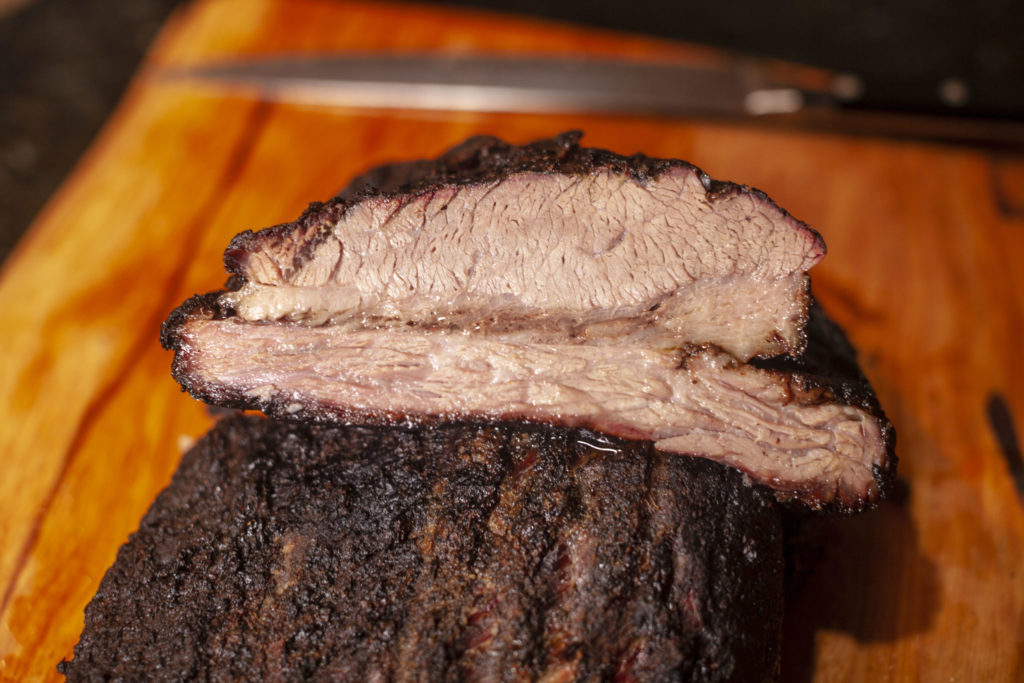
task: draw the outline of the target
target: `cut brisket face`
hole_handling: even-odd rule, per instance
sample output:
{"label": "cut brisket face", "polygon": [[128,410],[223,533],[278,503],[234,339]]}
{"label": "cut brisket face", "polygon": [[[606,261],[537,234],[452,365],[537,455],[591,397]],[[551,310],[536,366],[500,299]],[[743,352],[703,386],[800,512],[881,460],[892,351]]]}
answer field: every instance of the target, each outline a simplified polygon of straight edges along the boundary
{"label": "cut brisket face", "polygon": [[517,148],[489,138],[471,140],[436,160],[381,168],[361,178],[328,205],[315,205],[295,223],[237,236],[226,253],[232,291],[193,298],[164,324],[164,345],[175,350],[174,375],[194,396],[214,404],[261,409],[273,416],[337,423],[407,424],[459,420],[521,420],[588,428],[619,437],[653,441],[660,452],[707,457],[734,466],[786,498],[817,508],[857,509],[875,500],[892,466],[891,430],[851,359],[852,375],[836,378],[797,357],[785,368],[742,363],[750,358],[805,351],[809,301],[806,270],[825,254],[820,237],[755,190],[713,180],[686,162],[623,156],[582,148],[573,134]]}
{"label": "cut brisket face", "polygon": [[658,454],[647,443],[614,441],[589,432],[517,424],[440,426],[431,429],[327,428],[234,416],[223,420],[185,456],[168,489],[161,493],[106,575],[85,612],[85,626],[71,662],[60,665],[69,680],[217,680],[500,681],[505,680],[772,681],[778,673],[783,571],[780,510],[763,490],[744,485],[740,473],[712,462]]}
{"label": "cut brisket face", "polygon": [[[298,222],[236,237],[225,255],[229,270],[244,279],[244,286],[224,298],[240,320],[284,321],[316,326],[327,323],[345,329],[414,327],[422,329],[455,329],[512,340],[525,331],[531,341],[618,345],[626,335],[649,347],[675,348],[688,344],[714,344],[740,359],[800,352],[807,305],[807,272],[826,252],[820,236],[754,189],[714,181],[687,162],[621,156],[579,147],[576,134],[515,148],[490,138],[475,138],[433,163],[408,166],[358,182],[363,191],[312,208]],[[369,189],[378,178],[394,187]]]}

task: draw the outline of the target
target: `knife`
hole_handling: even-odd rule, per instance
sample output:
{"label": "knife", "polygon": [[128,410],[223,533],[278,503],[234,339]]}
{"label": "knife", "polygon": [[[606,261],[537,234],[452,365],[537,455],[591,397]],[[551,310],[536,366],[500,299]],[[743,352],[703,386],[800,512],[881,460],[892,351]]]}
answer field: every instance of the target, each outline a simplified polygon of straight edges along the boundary
{"label": "knife", "polygon": [[863,86],[856,77],[795,65],[740,58],[701,65],[623,60],[529,56],[352,53],[344,54],[267,57],[166,69],[159,74],[166,79],[200,82],[245,92],[263,99],[336,107],[532,113],[594,113],[712,119],[799,127],[839,133],[890,136],[1006,147],[1024,147],[1024,123],[1018,121],[923,114],[870,107],[863,96]]}

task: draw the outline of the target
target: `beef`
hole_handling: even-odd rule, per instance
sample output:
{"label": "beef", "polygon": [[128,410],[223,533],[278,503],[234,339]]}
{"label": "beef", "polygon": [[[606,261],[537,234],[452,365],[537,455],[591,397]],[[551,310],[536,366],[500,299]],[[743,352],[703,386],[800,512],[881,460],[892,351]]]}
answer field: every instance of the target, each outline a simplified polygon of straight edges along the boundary
{"label": "beef", "polygon": [[171,328],[176,349],[174,374],[194,396],[212,404],[257,409],[277,417],[317,422],[410,425],[471,418],[481,420],[522,420],[588,428],[619,437],[652,440],[658,450],[682,455],[697,454],[738,467],[756,481],[771,486],[782,500],[796,499],[813,508],[858,509],[877,499],[892,470],[891,430],[866,384],[855,377],[838,381],[808,372],[746,366],[709,347],[687,355],[663,353],[636,347],[508,343],[460,334],[426,333],[413,329],[344,331],[337,328],[247,324],[218,316],[201,297],[182,313],[182,323]]}
{"label": "beef", "polygon": [[225,418],[191,450],[106,574],[86,611],[84,629],[72,661],[60,664],[69,680],[599,680],[766,680],[777,674],[782,604],[781,516],[770,496],[744,483],[741,474],[711,461],[668,457],[644,443],[612,440],[586,431],[513,424],[481,425],[451,424],[428,430],[314,427],[241,416]]}
{"label": "beef", "polygon": [[330,203],[314,205],[296,222],[238,236],[224,254],[228,270],[239,277],[239,289],[223,297],[239,319],[287,321],[316,326],[327,322],[344,328],[399,327],[470,330],[502,338],[517,338],[526,327],[532,340],[617,345],[629,334],[646,347],[712,343],[740,359],[800,352],[808,299],[806,271],[825,255],[821,236],[751,188],[715,181],[687,162],[615,154],[579,146],[577,132],[517,148],[492,138],[474,138],[437,159],[383,167],[365,175]]}
{"label": "beef", "polygon": [[[175,311],[164,325],[163,344],[175,350],[174,375],[195,397],[217,405],[259,409],[275,417],[333,423],[426,424],[450,420],[521,420],[593,429],[612,436],[653,441],[658,451],[707,457],[736,467],[786,499],[814,508],[861,509],[878,498],[893,467],[892,431],[849,350],[808,349],[806,269],[824,253],[820,238],[753,189],[711,181],[691,164],[579,148],[576,135],[569,135],[517,148],[490,138],[471,140],[438,159],[382,167],[362,176],[328,205],[315,205],[298,222],[236,237],[224,257],[233,277],[228,291],[194,298]],[[806,359],[822,355],[847,356],[848,377],[831,377]],[[789,360],[743,364],[752,353],[803,352]],[[823,322],[813,346],[835,346]],[[764,322],[776,327],[767,337],[750,334]],[[598,232],[610,238],[607,249],[596,249]]]}

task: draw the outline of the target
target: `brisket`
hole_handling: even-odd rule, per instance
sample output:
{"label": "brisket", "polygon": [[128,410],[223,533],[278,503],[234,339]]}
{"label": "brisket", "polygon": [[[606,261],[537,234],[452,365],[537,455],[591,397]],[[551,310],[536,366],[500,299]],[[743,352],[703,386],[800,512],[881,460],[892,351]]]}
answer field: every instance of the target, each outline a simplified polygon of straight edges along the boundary
{"label": "brisket", "polygon": [[187,322],[175,332],[177,351],[173,372],[195,397],[216,405],[258,409],[275,417],[312,422],[395,425],[429,425],[448,420],[524,420],[593,429],[613,436],[654,441],[657,450],[684,455],[696,454],[730,464],[776,490],[780,500],[796,499],[808,507],[856,510],[877,499],[892,467],[891,430],[866,382],[740,364],[722,352],[707,347],[689,354],[668,354],[632,346],[538,345],[481,340],[460,334],[430,333],[400,329],[383,334],[374,330],[346,332],[327,327],[240,324],[231,318],[220,319],[197,299],[196,307],[183,314]]}
{"label": "brisket", "polygon": [[507,424],[450,424],[427,430],[317,427],[241,416],[225,418],[191,450],[106,574],[88,608],[74,659],[60,667],[70,680],[577,680],[764,680],[777,676],[782,584],[780,515],[770,495],[744,484],[740,473],[708,460],[664,456],[644,443],[613,440],[586,431]]}
{"label": "brisket", "polygon": [[[382,167],[358,178],[333,201],[313,207],[297,222],[235,237],[224,256],[232,278],[228,291],[192,298],[170,316],[163,329],[163,345],[175,350],[173,375],[193,396],[217,405],[259,409],[274,417],[339,424],[430,424],[452,420],[520,420],[591,429],[616,437],[650,440],[660,452],[707,457],[736,467],[786,499],[814,508],[857,510],[876,501],[892,468],[891,429],[849,352],[854,377],[827,379],[805,360],[822,352],[807,348],[808,293],[806,272],[825,252],[820,237],[754,189],[714,181],[686,162],[617,155],[578,146],[578,134],[569,134],[517,148],[491,138],[474,138],[437,159]],[[787,361],[748,358],[786,351]]]}
{"label": "brisket", "polygon": [[237,236],[225,252],[226,267],[239,278],[239,290],[223,296],[238,318],[249,321],[291,321],[315,326],[328,322],[343,329],[415,326],[422,329],[456,329],[515,339],[528,334],[529,340],[618,345],[629,335],[645,346],[662,347],[712,343],[740,359],[800,352],[807,305],[807,270],[822,258],[826,247],[818,234],[751,188],[715,181],[687,162],[615,154],[579,146],[577,133],[518,147],[490,138],[473,138],[435,161],[406,163],[370,171],[328,204],[315,204],[296,222]]}
{"label": "brisket", "polygon": [[492,680],[757,681],[778,677],[782,613],[781,500],[812,509],[858,510],[878,500],[895,472],[894,434],[845,337],[810,298],[807,270],[825,255],[821,237],[752,188],[712,180],[690,163],[581,148],[577,132],[519,147],[475,137],[438,158],[383,166],[362,175],[327,204],[314,203],[296,222],[236,236],[225,253],[228,289],[189,299],[164,322],[162,344],[174,352],[173,375],[194,396],[217,406],[260,409],[271,417],[224,417],[187,455],[101,582],[72,661],[57,667],[71,680]]}

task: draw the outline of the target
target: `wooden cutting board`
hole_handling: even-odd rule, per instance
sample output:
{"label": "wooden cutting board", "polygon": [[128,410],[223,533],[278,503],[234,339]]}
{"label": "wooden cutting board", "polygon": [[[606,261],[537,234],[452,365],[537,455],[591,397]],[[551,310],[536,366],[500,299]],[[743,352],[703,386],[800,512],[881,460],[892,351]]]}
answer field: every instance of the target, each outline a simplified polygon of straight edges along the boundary
{"label": "wooden cutting board", "polygon": [[87,604],[104,572],[159,490],[166,485],[183,451],[212,424],[203,407],[178,391],[157,340],[160,321],[184,297],[222,285],[221,251],[235,233],[293,219],[309,200],[330,197],[355,173],[380,162],[432,155],[472,134],[495,134],[518,143],[580,127],[590,145],[690,159],[714,175],[757,186],[824,235],[831,254],[813,272],[814,289],[832,315],[846,327],[898,432],[902,491],[874,513],[822,525],[810,571],[793,595],[787,618],[784,676],[790,680],[1024,680],[1024,500],[1019,445],[1013,432],[1024,416],[1024,366],[1018,360],[1024,325],[1024,159],[963,148],[645,117],[516,115],[331,109],[293,106],[157,78],[158,67],[260,53],[395,49],[446,52],[499,52],[664,58],[701,57],[701,52],[648,39],[430,7],[292,0],[206,0],[174,16],[107,128],[0,272],[0,677],[11,680],[56,678],[56,662],[72,656]]}

